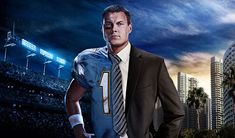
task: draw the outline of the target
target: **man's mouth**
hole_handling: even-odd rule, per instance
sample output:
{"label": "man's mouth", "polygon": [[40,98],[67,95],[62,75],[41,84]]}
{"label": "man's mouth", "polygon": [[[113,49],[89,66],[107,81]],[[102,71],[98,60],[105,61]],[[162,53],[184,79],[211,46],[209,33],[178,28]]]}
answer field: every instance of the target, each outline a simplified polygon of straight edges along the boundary
{"label": "man's mouth", "polygon": [[111,37],[109,38],[114,39],[119,39],[121,37],[118,35],[111,35]]}

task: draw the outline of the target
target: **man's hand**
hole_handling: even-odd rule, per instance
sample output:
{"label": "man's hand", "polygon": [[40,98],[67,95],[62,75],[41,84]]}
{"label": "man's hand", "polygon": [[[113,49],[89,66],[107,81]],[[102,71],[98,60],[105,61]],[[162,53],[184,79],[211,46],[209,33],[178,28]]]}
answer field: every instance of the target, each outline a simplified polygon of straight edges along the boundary
{"label": "man's hand", "polygon": [[74,126],[73,130],[74,128],[74,133],[76,138],[92,138],[93,135],[94,137],[94,134],[88,133],[86,133],[82,125],[83,124],[81,124]]}
{"label": "man's hand", "polygon": [[86,138],[91,138],[96,135],[93,135],[95,134],[90,133],[85,133]]}
{"label": "man's hand", "polygon": [[87,137],[86,137],[85,133],[86,135],[86,133],[82,125],[83,124],[79,124],[75,126],[74,126],[73,130],[74,128],[74,133],[76,138],[89,138]]}

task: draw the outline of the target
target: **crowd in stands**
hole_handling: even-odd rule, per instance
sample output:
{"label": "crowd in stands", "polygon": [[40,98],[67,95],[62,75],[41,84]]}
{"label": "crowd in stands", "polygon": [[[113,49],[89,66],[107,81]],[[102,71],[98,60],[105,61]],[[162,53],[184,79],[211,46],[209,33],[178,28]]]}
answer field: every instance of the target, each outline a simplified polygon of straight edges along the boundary
{"label": "crowd in stands", "polygon": [[1,61],[0,64],[0,72],[8,77],[13,78],[16,80],[30,84],[36,85],[40,87],[42,87],[41,86],[60,91],[66,91],[67,88],[69,84],[69,81],[60,79],[55,77],[46,75],[47,76],[42,75],[42,73],[35,72],[31,70],[30,69],[26,71],[24,67],[19,66],[12,63],[5,62]]}
{"label": "crowd in stands", "polygon": [[52,107],[62,110],[64,110],[64,103],[63,96],[64,98],[64,93],[59,93],[49,89],[43,88],[38,87],[27,84],[25,84],[22,82],[17,81],[13,80],[10,78],[5,77],[1,75],[0,76],[4,81],[0,81],[0,93],[1,101],[9,102],[9,101],[17,103],[21,103],[27,105],[38,105],[43,107],[54,108]]}
{"label": "crowd in stands", "polygon": [[[70,82],[49,76],[43,76],[43,75],[32,71],[25,73],[25,70],[23,68],[10,63],[2,62],[0,64],[0,129],[3,133],[0,133],[0,137],[3,136],[9,137],[13,136],[34,137],[40,136],[43,137],[74,137],[72,130],[68,121],[68,116],[66,115],[65,108],[64,100],[65,92]],[[92,128],[91,128],[88,120],[90,120],[90,102],[89,93],[87,93],[82,99],[81,105],[82,107],[85,125],[88,132],[92,132]]]}
{"label": "crowd in stands", "polygon": [[0,138],[1,136],[8,137],[16,136],[31,137],[66,137],[71,138],[73,137],[73,133],[69,123],[67,120],[67,115],[63,114],[52,113],[48,112],[32,111],[19,108],[9,107],[1,107],[0,110],[0,128],[2,132],[0,134]]}

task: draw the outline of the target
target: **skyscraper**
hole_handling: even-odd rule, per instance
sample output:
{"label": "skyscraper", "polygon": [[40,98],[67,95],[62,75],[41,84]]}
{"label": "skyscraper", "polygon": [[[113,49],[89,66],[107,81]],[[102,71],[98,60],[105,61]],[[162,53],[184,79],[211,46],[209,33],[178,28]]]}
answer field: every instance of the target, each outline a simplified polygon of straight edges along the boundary
{"label": "skyscraper", "polygon": [[198,86],[198,80],[194,77],[188,74],[182,72],[178,72],[178,90],[180,97],[180,99],[182,103],[186,103],[186,101],[188,97],[188,91],[193,89],[193,88]]}
{"label": "skyscraper", "polygon": [[188,107],[186,101],[188,97],[188,91],[194,89],[192,88],[198,87],[198,80],[194,77],[188,74],[182,72],[178,72],[178,90],[180,97],[180,99],[183,105],[184,105],[185,111],[185,115],[182,128],[197,128],[197,116],[195,108],[191,107],[193,108]]}
{"label": "skyscraper", "polygon": [[221,87],[222,82],[223,68],[222,70],[223,65],[222,60],[216,57],[212,57],[211,60],[211,88],[212,112],[212,129],[220,129],[222,125],[223,121],[223,104],[222,89],[222,85]]}
{"label": "skyscraper", "polygon": [[[224,87],[223,93],[223,97],[224,103],[223,101],[224,107],[224,124],[229,125],[235,126],[235,117],[233,111],[233,101],[231,97],[230,95],[229,97],[229,93],[230,87]],[[226,51],[223,58],[223,70],[224,72],[228,72],[230,67],[235,64],[235,44],[234,44],[230,46]]]}
{"label": "skyscraper", "polygon": [[200,128],[202,129],[206,129],[211,130],[211,124],[212,126],[211,121],[211,100],[212,99],[208,98],[207,97],[206,102],[203,109],[201,110],[200,117]]}
{"label": "skyscraper", "polygon": [[180,97],[180,101],[183,103],[185,103],[188,95],[188,74],[186,74],[182,72],[178,72],[178,90]]}

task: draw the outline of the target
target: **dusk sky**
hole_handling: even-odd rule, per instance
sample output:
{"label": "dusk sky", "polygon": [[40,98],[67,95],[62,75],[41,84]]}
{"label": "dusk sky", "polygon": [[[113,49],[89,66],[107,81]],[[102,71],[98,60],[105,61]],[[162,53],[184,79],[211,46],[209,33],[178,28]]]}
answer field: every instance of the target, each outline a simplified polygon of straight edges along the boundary
{"label": "dusk sky", "polygon": [[[228,47],[232,45],[235,39],[235,1],[229,0],[147,0],[117,0],[113,1],[97,0],[88,0],[84,1],[74,0],[32,0],[0,0],[0,54],[3,58],[4,51],[3,47],[7,31],[11,30],[13,22],[15,22],[15,29],[16,35],[33,43],[39,47],[66,59],[68,66],[64,69],[65,74],[69,74],[73,58],[80,52],[86,48],[99,47],[106,45],[102,37],[101,26],[101,16],[103,9],[111,4],[121,4],[129,10],[132,16],[133,30],[130,36],[130,42],[137,47],[156,54],[164,58],[168,68],[169,72],[177,88],[177,72],[179,71],[193,75],[199,80],[199,86],[202,86],[210,96],[210,57],[217,56],[221,58]],[[22,56],[21,54],[14,54],[15,58]],[[70,75],[63,75],[67,77]]]}

